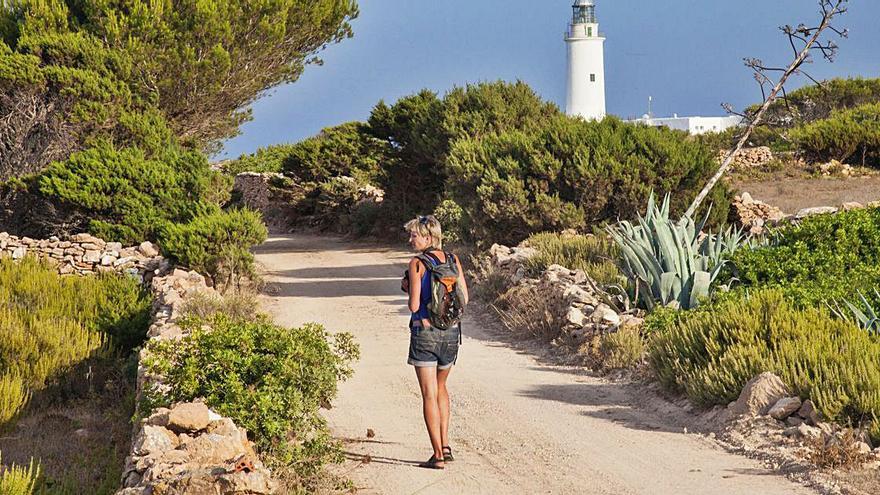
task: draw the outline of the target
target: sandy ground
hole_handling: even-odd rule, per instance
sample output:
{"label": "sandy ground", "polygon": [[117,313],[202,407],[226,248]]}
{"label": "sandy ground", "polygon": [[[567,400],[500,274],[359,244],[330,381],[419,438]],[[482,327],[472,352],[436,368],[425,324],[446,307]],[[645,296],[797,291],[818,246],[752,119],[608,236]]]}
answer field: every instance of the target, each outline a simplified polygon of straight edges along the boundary
{"label": "sandy ground", "polygon": [[845,178],[811,178],[807,179],[783,178],[777,180],[751,181],[736,182],[732,185],[735,190],[749,192],[754,199],[760,200],[777,207],[786,213],[793,214],[803,208],[821,206],[839,206],[846,202],[858,202],[864,204],[880,199],[880,176]]}
{"label": "sandy ground", "polygon": [[[275,236],[257,249],[257,259],[266,269],[267,291],[261,302],[280,324],[291,326],[314,320],[334,331],[352,331],[361,346],[362,355],[353,378],[341,385],[339,396],[327,416],[335,435],[344,439],[348,460],[343,469],[360,489],[360,493],[409,494],[555,493],[564,494],[800,494],[815,493],[764,468],[759,462],[729,453],[703,435],[682,433],[689,414],[672,404],[650,396],[635,386],[590,376],[579,369],[553,365],[522,344],[514,342],[486,318],[469,317],[464,323],[464,341],[457,364],[450,377],[453,415],[449,433],[457,459],[440,472],[415,467],[430,456],[430,447],[422,419],[419,393],[413,369],[406,364],[408,341],[404,295],[399,290],[399,277],[409,254],[401,250],[347,243],[339,239],[302,235]],[[367,428],[375,430],[375,438],[366,438]]]}

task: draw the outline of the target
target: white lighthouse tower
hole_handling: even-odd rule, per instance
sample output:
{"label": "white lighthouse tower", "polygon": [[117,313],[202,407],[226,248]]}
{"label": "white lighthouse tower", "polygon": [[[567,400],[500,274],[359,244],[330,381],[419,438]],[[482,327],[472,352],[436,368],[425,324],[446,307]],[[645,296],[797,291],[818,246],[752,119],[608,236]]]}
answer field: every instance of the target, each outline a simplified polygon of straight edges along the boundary
{"label": "white lighthouse tower", "polygon": [[580,116],[586,119],[602,119],[605,115],[604,38],[599,31],[599,27],[595,11],[595,0],[575,0],[573,6],[573,17],[565,37],[568,55],[568,73],[566,107],[566,114],[573,116]]}

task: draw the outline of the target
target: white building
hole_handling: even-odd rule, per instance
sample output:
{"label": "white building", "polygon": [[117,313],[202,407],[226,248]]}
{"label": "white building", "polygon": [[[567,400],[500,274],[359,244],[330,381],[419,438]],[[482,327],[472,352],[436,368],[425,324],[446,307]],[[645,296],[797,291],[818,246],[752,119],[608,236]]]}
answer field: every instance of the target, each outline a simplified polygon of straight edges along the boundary
{"label": "white building", "polygon": [[600,32],[595,10],[595,0],[575,0],[573,6],[573,17],[564,38],[567,46],[568,76],[567,83],[566,114],[573,116],[580,116],[586,119],[601,119],[606,115],[605,98],[604,52],[604,38]]}
{"label": "white building", "polygon": [[720,132],[731,127],[741,125],[743,118],[738,116],[706,117],[693,116],[689,117],[680,117],[674,113],[673,117],[661,118],[654,117],[647,114],[639,119],[632,120],[629,122],[642,123],[651,126],[664,126],[672,129],[683,130],[693,134],[701,134],[709,132]]}

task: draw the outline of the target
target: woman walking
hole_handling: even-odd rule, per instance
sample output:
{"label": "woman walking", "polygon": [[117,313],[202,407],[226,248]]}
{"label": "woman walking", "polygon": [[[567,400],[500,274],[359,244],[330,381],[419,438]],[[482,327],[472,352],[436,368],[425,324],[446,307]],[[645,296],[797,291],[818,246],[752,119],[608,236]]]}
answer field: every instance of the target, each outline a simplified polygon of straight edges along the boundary
{"label": "woman walking", "polygon": [[[421,216],[406,223],[404,227],[409,233],[409,242],[412,249],[421,254],[411,259],[401,287],[409,294],[408,305],[411,312],[410,327],[410,342],[408,363],[414,366],[421,391],[424,418],[433,450],[432,457],[419,466],[434,469],[443,469],[446,462],[454,460],[448,434],[450,414],[450,405],[447,381],[452,368],[457,359],[461,335],[460,322],[443,329],[448,320],[455,321],[469,298],[463,270],[457,256],[442,250],[442,235],[440,223],[432,216]],[[452,308],[445,306],[439,316],[436,302],[438,291],[441,295],[444,289],[431,286],[442,282],[446,284]],[[446,277],[439,277],[437,273],[445,273]]]}

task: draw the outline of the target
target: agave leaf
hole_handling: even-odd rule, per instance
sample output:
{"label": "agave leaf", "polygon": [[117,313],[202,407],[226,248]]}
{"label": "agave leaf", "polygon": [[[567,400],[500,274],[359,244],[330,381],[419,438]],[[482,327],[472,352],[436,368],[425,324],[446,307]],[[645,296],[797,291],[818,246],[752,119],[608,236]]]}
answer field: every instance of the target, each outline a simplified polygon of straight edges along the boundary
{"label": "agave leaf", "polygon": [[699,300],[708,296],[711,281],[709,272],[704,271],[698,271],[694,273],[693,279],[693,283],[689,297],[687,308],[694,308],[699,304]]}
{"label": "agave leaf", "polygon": [[664,197],[660,212],[660,219],[666,222],[669,218],[670,203],[671,197],[669,192]]}
{"label": "agave leaf", "polygon": [[679,244],[676,241],[674,234],[675,230],[666,225],[660,225],[657,230],[657,236],[661,266],[663,266],[664,270],[670,271],[681,272],[680,260],[681,261]]}
{"label": "agave leaf", "polygon": [[848,301],[844,299],[844,303],[853,314],[855,318],[857,323],[864,328],[866,328],[867,323],[869,320],[868,316],[864,313],[857,307]]}
{"label": "agave leaf", "polygon": [[677,296],[679,291],[675,291],[675,282],[679,281],[678,285],[680,289],[680,278],[678,273],[672,272],[665,272],[661,274],[660,283],[660,300],[663,305],[667,304]]}

